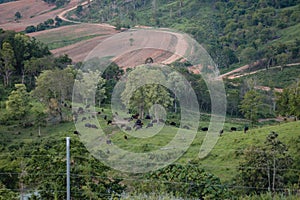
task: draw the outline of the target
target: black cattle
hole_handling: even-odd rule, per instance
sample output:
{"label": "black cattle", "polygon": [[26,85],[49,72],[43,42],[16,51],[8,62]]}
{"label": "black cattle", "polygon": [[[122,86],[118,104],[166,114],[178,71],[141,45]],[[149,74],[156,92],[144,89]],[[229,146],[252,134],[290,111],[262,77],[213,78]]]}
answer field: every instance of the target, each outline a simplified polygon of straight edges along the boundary
{"label": "black cattle", "polygon": [[102,113],[100,111],[96,113],[99,115]]}
{"label": "black cattle", "polygon": [[127,125],[124,124],[121,124],[120,127],[123,128]]}
{"label": "black cattle", "polygon": [[127,140],[128,140],[128,138],[125,134],[124,136],[124,139]]}
{"label": "black cattle", "polygon": [[176,122],[172,122],[174,121],[170,122],[171,127],[172,126],[176,126]]}
{"label": "black cattle", "polygon": [[106,120],[107,120],[107,115],[104,115],[103,119]]}
{"label": "black cattle", "polygon": [[151,116],[150,115],[146,115],[145,119],[151,119]]}
{"label": "black cattle", "polygon": [[233,131],[237,131],[237,128],[235,127],[231,127],[231,129],[229,130]]}
{"label": "black cattle", "polygon": [[208,127],[204,127],[200,129],[203,131],[208,131]]}
{"label": "black cattle", "polygon": [[157,120],[162,123],[165,123],[165,120],[161,119]]}
{"label": "black cattle", "polygon": [[223,129],[219,131],[219,134],[221,137],[224,132]]}
{"label": "black cattle", "polygon": [[77,112],[81,114],[85,111],[84,110],[82,107],[79,107]]}
{"label": "black cattle", "polygon": [[91,124],[90,128],[98,129],[98,127],[96,125],[92,124]]}
{"label": "black cattle", "polygon": [[77,135],[81,135],[80,134],[77,130],[73,132],[75,133],[73,134]]}
{"label": "black cattle", "polygon": [[112,143],[110,139],[108,139],[107,141],[106,139],[106,144],[111,145]]}
{"label": "black cattle", "polygon": [[86,127],[91,128],[91,124],[90,123],[86,123],[85,126]]}
{"label": "black cattle", "polygon": [[133,129],[131,127],[127,126],[125,129],[125,131],[131,131]]}
{"label": "black cattle", "polygon": [[191,128],[189,126],[185,125],[184,124],[183,128],[189,130]]}
{"label": "black cattle", "polygon": [[244,134],[245,132],[246,134],[249,129],[249,127],[245,126],[244,129]]}
{"label": "black cattle", "polygon": [[138,125],[137,124],[135,131],[140,130],[138,129],[142,129],[142,126]]}
{"label": "black cattle", "polygon": [[133,119],[138,119],[139,117],[139,113],[136,114],[131,116]]}
{"label": "black cattle", "polygon": [[148,123],[146,127],[146,128],[153,127],[153,124],[152,123]]}
{"label": "black cattle", "polygon": [[107,125],[112,124],[112,120],[108,120],[107,123]]}
{"label": "black cattle", "polygon": [[157,120],[155,118],[154,121],[153,119],[151,123],[157,123]]}

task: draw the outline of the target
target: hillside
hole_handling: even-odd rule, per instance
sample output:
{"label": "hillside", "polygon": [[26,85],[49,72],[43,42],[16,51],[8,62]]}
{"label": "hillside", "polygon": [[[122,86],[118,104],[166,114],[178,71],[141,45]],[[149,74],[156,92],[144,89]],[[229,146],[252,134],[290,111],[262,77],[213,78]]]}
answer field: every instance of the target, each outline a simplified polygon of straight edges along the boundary
{"label": "hillside", "polygon": [[110,23],[118,27],[133,27],[137,25],[142,25],[158,27],[168,27],[191,34],[198,42],[204,45],[220,68],[225,68],[253,62],[260,59],[268,59],[263,65],[276,65],[288,62],[289,63],[299,61],[299,30],[299,0],[287,1],[254,1],[250,2],[240,1],[152,1],[98,1],[96,0],[88,7],[83,6],[83,10],[79,12],[74,12],[68,16],[71,18],[75,16],[76,20],[80,19],[87,22]]}

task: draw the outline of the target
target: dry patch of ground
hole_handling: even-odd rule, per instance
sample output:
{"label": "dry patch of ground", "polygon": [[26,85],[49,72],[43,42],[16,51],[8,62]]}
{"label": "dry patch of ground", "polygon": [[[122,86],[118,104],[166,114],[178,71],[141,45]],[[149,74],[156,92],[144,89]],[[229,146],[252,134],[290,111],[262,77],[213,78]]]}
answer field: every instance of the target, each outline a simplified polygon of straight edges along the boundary
{"label": "dry patch of ground", "polygon": [[[19,0],[21,1],[7,2],[9,3],[0,4],[0,28],[6,30],[23,31],[28,26],[33,25],[37,25],[45,21],[50,18],[54,18],[58,15],[64,10],[76,6],[79,0],[72,0],[65,8],[55,9],[55,5],[50,5],[45,2],[41,0]],[[15,21],[15,13],[19,11],[23,17],[17,21]]]}

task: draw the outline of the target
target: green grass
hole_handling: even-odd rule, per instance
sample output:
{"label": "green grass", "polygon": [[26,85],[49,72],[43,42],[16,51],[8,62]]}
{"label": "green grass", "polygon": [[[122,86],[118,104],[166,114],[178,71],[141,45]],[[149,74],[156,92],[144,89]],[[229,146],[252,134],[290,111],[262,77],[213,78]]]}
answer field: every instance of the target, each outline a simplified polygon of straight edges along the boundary
{"label": "green grass", "polygon": [[[202,167],[220,178],[222,182],[228,182],[232,180],[237,173],[237,167],[242,158],[241,154],[244,149],[252,145],[263,145],[267,135],[272,131],[277,132],[281,141],[289,146],[290,152],[293,156],[298,156],[298,152],[294,149],[294,146],[290,145],[294,140],[300,136],[300,121],[283,123],[279,125],[266,125],[260,128],[250,128],[249,132],[245,135],[242,131],[230,132],[229,130],[231,126],[236,126],[240,131],[246,121],[241,121],[230,119],[224,123],[224,133],[208,156],[200,161]],[[123,138],[125,133],[118,128],[106,125],[106,121],[103,119],[103,115],[107,114],[109,119],[111,119],[111,114],[108,108],[98,119],[106,135],[111,134],[111,138],[114,144],[123,149],[133,152],[148,152],[165,146],[175,135],[178,129],[170,126],[164,126],[161,132],[149,138],[135,138],[128,133],[128,141]],[[73,133],[75,127],[73,122],[68,122],[41,128],[42,137],[38,137],[38,127],[32,127],[25,129],[14,126],[0,126],[1,146],[19,145],[20,143],[36,141],[50,137],[55,137],[62,138],[68,136],[74,136]],[[201,145],[206,133],[199,130],[194,140],[185,153],[175,163],[187,164],[190,160],[199,160],[198,156]],[[207,126],[209,122],[205,121],[201,121],[200,126]],[[132,131],[132,135],[143,133],[140,131]],[[150,132],[155,129],[148,128]],[[80,124],[84,126],[85,121]],[[91,132],[99,130],[89,130]],[[19,132],[21,134],[15,134]]]}
{"label": "green grass", "polygon": [[73,44],[77,43],[78,42],[90,39],[98,36],[102,36],[104,34],[97,34],[93,35],[84,36],[76,38],[71,38],[63,37],[57,40],[51,41],[42,41],[47,44],[50,50],[56,49],[67,46]]}

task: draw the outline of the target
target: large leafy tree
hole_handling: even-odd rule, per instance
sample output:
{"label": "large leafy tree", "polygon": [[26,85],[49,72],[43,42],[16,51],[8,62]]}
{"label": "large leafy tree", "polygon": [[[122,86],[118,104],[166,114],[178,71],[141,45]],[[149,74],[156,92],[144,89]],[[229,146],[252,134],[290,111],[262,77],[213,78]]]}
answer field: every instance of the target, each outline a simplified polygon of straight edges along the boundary
{"label": "large leafy tree", "polygon": [[124,90],[121,95],[121,99],[128,109],[132,109],[138,112],[143,119],[145,111],[149,110],[154,104],[158,104],[166,108],[171,105],[173,100],[170,95],[169,91],[163,86],[158,84],[152,84],[161,81],[165,81],[166,83],[167,78],[158,69],[152,68],[147,68],[143,66],[136,68],[128,75]]}
{"label": "large leafy tree", "polygon": [[23,84],[15,84],[15,87],[16,89],[12,91],[6,102],[6,107],[7,113],[9,118],[14,119],[22,119],[30,109],[29,102],[30,100],[28,92],[26,90],[26,86]]}
{"label": "large leafy tree", "polygon": [[298,83],[293,85],[289,87],[284,89],[282,93],[277,93],[277,97],[276,101],[277,105],[277,110],[278,114],[280,114],[284,116],[292,115],[299,119],[300,115],[300,82]]}
{"label": "large leafy tree", "polygon": [[99,106],[100,106],[102,101],[106,98],[106,94],[105,85],[106,80],[104,79],[100,76],[100,72],[97,70],[93,71],[89,70],[86,72],[84,72],[80,70],[78,70],[77,76],[75,81],[74,90],[76,90],[76,96],[74,96],[74,100],[75,98],[78,103],[89,104],[87,103],[93,101],[97,100]]}
{"label": "large leafy tree", "polygon": [[0,61],[0,74],[3,76],[4,80],[4,86],[8,86],[10,78],[14,72],[15,69],[14,66],[16,62],[14,52],[12,47],[10,43],[8,42],[4,42],[0,51],[1,60]]}
{"label": "large leafy tree", "polygon": [[72,96],[72,92],[74,81],[74,73],[71,68],[67,68],[63,70],[55,69],[57,70],[47,70],[43,71],[36,81],[36,87],[34,91],[33,90],[33,95],[39,100],[48,106],[49,113],[54,115],[54,116],[58,114],[60,118],[60,121],[63,121],[63,117],[62,102],[68,100],[70,101]]}
{"label": "large leafy tree", "polygon": [[244,114],[245,118],[249,120],[253,123],[257,121],[259,116],[259,109],[262,105],[262,96],[258,92],[254,90],[249,90],[251,91],[246,92],[242,101],[241,102],[240,107],[240,111]]}
{"label": "large leafy tree", "polygon": [[243,161],[238,165],[239,172],[237,176],[237,182],[244,188],[247,193],[255,192],[256,193],[261,193],[267,190],[271,191],[276,192],[276,188],[283,188],[287,180],[284,179],[287,172],[293,161],[291,157],[288,153],[288,147],[278,139],[278,134],[272,131],[267,137],[265,143],[263,147],[257,146],[251,146],[247,148],[244,152]]}

